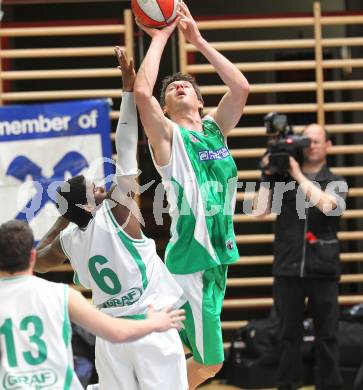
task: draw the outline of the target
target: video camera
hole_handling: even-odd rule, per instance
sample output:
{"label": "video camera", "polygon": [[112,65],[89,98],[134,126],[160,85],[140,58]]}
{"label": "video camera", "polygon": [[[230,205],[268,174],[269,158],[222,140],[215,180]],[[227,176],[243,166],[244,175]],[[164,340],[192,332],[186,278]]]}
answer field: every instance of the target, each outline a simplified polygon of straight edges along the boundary
{"label": "video camera", "polygon": [[268,135],[267,152],[269,155],[269,164],[263,169],[269,171],[269,175],[277,175],[285,177],[289,175],[288,170],[290,166],[289,160],[289,156],[294,157],[299,164],[302,164],[304,158],[303,153],[303,149],[310,146],[311,140],[304,136],[294,134],[292,126],[288,124],[287,117],[288,116],[274,112],[271,112],[264,117],[264,121],[267,135]]}

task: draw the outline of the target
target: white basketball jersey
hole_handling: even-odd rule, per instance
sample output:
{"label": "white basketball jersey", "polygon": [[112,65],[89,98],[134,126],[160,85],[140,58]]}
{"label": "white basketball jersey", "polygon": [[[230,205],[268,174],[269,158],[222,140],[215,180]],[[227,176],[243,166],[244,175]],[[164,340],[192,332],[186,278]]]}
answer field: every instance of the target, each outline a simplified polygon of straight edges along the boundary
{"label": "white basketball jersey", "polygon": [[40,389],[65,390],[79,390],[83,389],[73,370],[73,359],[71,345],[71,327],[68,314],[68,286],[64,284],[49,282],[34,276],[19,276],[0,279],[0,377],[1,389],[9,390],[18,389],[36,390]]}
{"label": "white basketball jersey", "polygon": [[146,313],[148,307],[151,303],[158,310],[168,305],[179,306],[184,303],[183,293],[158,256],[156,252],[155,242],[145,236],[141,239],[135,239],[129,236],[118,224],[112,213],[109,202],[105,200],[95,216],[84,230],[74,225],[62,231],[60,238],[62,247],[77,274],[80,284],[92,290],[94,304],[105,312],[116,317],[123,316],[134,316]]}

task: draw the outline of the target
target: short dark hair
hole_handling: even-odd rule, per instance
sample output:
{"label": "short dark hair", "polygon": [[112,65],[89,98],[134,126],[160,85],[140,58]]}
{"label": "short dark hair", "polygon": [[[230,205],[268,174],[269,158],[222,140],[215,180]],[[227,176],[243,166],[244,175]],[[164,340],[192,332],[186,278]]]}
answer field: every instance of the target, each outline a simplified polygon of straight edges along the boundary
{"label": "short dark hair", "polygon": [[15,220],[11,220],[0,225],[0,270],[11,274],[29,269],[29,262],[31,253],[34,243],[34,238],[33,233],[28,224],[24,221]]}
{"label": "short dark hair", "polygon": [[[80,175],[72,178],[63,183],[56,191],[56,202],[58,210],[63,217],[76,224],[81,228],[85,228],[93,217],[91,213],[78,206],[88,204],[86,182],[84,175]],[[65,199],[66,203],[63,203]]]}
{"label": "short dark hair", "polygon": [[303,130],[302,133],[304,133],[307,128],[312,125],[315,125],[321,127],[323,129],[325,137],[325,141],[331,141],[332,143],[332,136],[330,132],[325,128],[327,127],[322,126],[317,123],[311,123],[307,125],[306,125]]}
{"label": "short dark hair", "polygon": [[[204,105],[204,101],[198,85],[196,82],[195,78],[188,74],[180,73],[182,72],[177,72],[177,73],[165,77],[162,81],[162,85],[159,102],[162,108],[165,106],[165,93],[167,88],[170,83],[177,81],[186,81],[190,82],[194,89],[196,93],[198,100]],[[199,108],[199,113],[202,118],[203,115],[203,108]]]}

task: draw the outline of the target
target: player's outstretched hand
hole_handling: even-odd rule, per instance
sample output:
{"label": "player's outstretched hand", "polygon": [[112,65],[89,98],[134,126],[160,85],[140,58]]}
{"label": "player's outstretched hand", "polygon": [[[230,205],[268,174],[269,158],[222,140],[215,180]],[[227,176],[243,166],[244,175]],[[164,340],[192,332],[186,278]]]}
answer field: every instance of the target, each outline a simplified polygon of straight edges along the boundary
{"label": "player's outstretched hand", "polygon": [[119,64],[118,69],[120,69],[122,73],[123,87],[123,91],[126,91],[131,92],[133,89],[134,82],[136,77],[136,73],[135,71],[133,58],[128,59],[126,52],[123,50],[118,46],[117,45],[114,49],[117,59]]}
{"label": "player's outstretched hand", "polygon": [[174,310],[169,306],[160,311],[154,311],[153,306],[149,306],[147,314],[147,319],[153,323],[154,331],[160,332],[168,330],[172,328],[180,329],[182,327],[182,323],[185,319],[185,310],[181,309]]}
{"label": "player's outstretched hand", "polygon": [[192,44],[196,44],[201,37],[201,35],[196,23],[187,6],[184,2],[179,2],[179,8],[177,12],[179,19],[178,28],[183,34],[187,41],[188,41]]}

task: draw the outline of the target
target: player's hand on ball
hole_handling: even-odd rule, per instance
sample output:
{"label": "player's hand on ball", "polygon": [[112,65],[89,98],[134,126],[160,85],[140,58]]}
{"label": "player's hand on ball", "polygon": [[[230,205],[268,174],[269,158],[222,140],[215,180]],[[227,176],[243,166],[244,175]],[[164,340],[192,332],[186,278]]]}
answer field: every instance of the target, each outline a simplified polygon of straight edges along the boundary
{"label": "player's hand on ball", "polygon": [[118,69],[120,69],[122,73],[123,87],[123,91],[132,91],[133,89],[134,82],[136,77],[136,73],[134,67],[134,63],[133,58],[128,59],[126,52],[122,50],[118,45],[114,49],[117,59],[119,64]]}
{"label": "player's hand on ball", "polygon": [[138,26],[142,30],[151,37],[157,36],[161,36],[166,38],[167,39],[171,36],[177,25],[179,23],[180,17],[178,16],[172,23],[165,27],[160,29],[156,28],[148,27],[142,24],[139,19],[135,17],[135,21]]}
{"label": "player's hand on ball", "polygon": [[185,319],[185,311],[182,309],[178,309],[174,310],[169,306],[158,312],[154,311],[153,306],[149,306],[147,314],[147,319],[153,322],[154,331],[160,332],[168,330],[173,328],[180,329],[183,325],[182,323]]}

